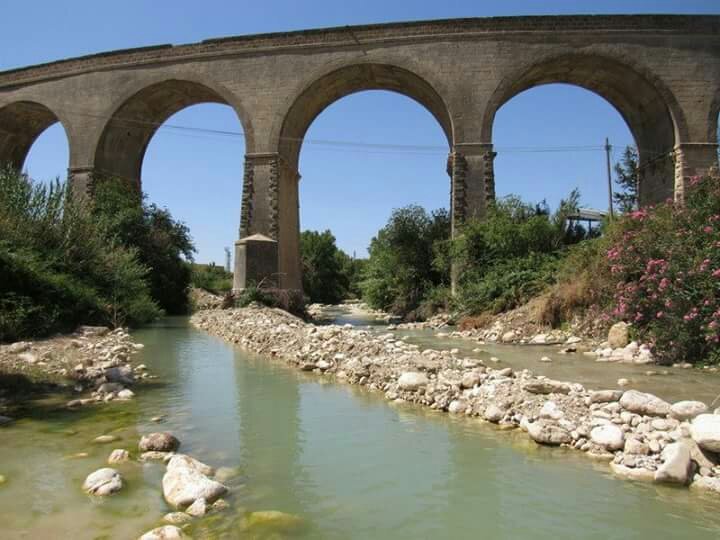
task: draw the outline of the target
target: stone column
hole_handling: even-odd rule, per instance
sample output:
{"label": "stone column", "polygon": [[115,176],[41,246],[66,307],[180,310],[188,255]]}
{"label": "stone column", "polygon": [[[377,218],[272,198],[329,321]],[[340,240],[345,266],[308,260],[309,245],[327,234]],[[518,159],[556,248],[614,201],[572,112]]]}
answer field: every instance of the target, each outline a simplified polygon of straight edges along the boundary
{"label": "stone column", "polygon": [[279,246],[279,272],[281,288],[302,291],[302,274],[300,248],[299,190],[299,182],[301,177],[297,169],[286,160],[280,157],[279,166],[279,234],[278,238]]}
{"label": "stone column", "polygon": [[674,156],[673,150],[648,155],[641,150],[639,153],[638,172],[638,202],[640,207],[657,204],[673,198]]}
{"label": "stone column", "polygon": [[[252,283],[260,283],[278,285],[278,245],[279,221],[278,217],[279,207],[279,157],[277,153],[259,153],[245,155],[243,190],[239,235],[239,239],[235,244],[235,269],[233,289],[236,293]],[[262,242],[247,242],[246,239],[254,237]],[[274,248],[269,247],[269,242],[274,243]],[[262,260],[251,260],[257,258]]]}
{"label": "stone column", "polygon": [[[448,158],[448,173],[451,178],[451,234],[453,238],[461,234],[463,223],[469,219],[483,219],[487,214],[488,206],[495,200],[494,159],[496,154],[493,150],[492,144],[482,143],[456,143]],[[451,291],[455,294],[460,269],[454,264],[451,271]]]}
{"label": "stone column", "polygon": [[691,178],[718,172],[718,144],[714,143],[680,143],[675,146],[674,152],[675,164],[675,171],[674,194],[675,200],[681,202],[684,200],[684,196],[687,185]]}
{"label": "stone column", "polygon": [[68,180],[73,198],[85,198],[90,197],[92,193],[93,177],[93,167],[70,167],[68,170]]}

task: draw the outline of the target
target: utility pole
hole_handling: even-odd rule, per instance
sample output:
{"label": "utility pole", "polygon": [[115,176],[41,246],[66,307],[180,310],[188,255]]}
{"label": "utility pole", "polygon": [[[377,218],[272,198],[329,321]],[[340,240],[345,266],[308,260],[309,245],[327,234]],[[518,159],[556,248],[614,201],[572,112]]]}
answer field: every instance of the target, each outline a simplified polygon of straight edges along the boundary
{"label": "utility pole", "polygon": [[613,194],[611,172],[610,154],[611,150],[611,146],[607,137],[605,141],[606,163],[607,173],[608,191],[609,215],[611,220],[615,219],[614,218],[613,203]]}
{"label": "utility pole", "polygon": [[231,270],[231,253],[229,247],[224,247],[226,258],[225,264],[225,268],[226,272],[230,272]]}

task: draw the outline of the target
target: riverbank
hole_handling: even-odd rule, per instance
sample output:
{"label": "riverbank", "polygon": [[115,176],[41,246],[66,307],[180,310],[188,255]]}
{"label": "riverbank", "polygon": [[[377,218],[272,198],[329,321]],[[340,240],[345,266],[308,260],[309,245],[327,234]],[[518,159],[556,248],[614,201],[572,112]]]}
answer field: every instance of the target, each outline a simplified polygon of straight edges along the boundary
{"label": "riverbank", "polygon": [[72,398],[66,404],[71,408],[101,402],[132,399],[135,395],[129,387],[138,381],[152,377],[144,365],[134,365],[131,357],[142,349],[143,345],[135,342],[125,330],[121,328],[111,331],[106,327],[82,326],[73,334],[32,341],[23,341],[0,346],[0,413],[9,421],[26,400],[49,393],[67,395]]}
{"label": "riverbank", "polygon": [[390,401],[414,403],[451,414],[477,417],[507,429],[520,428],[539,444],[572,448],[610,463],[610,468],[621,477],[709,489],[720,492],[720,470],[717,453],[720,449],[720,414],[708,414],[708,405],[697,401],[668,403],[655,396],[633,390],[612,388],[591,391],[576,383],[549,379],[525,370],[515,371],[509,367],[495,369],[477,359],[460,357],[456,351],[421,350],[418,346],[407,343],[390,332],[382,335],[346,326],[316,326],[279,310],[259,307],[230,310],[214,310],[197,313],[190,319],[195,326],[254,352],[279,358],[295,368],[381,392]]}

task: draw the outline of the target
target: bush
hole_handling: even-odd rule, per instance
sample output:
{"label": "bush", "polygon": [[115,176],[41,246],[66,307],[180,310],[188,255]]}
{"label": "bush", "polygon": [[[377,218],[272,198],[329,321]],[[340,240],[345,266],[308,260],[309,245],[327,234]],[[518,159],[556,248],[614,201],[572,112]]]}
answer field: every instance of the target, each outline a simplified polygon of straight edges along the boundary
{"label": "bush", "polygon": [[205,290],[217,295],[224,295],[232,290],[233,282],[233,274],[221,267],[215,265],[191,264],[191,283],[194,287]]}
{"label": "bush", "polygon": [[450,236],[450,220],[448,212],[442,209],[429,213],[421,207],[413,205],[394,210],[386,226],[372,239],[369,250],[370,255],[364,271],[364,278],[360,285],[363,298],[371,307],[388,311],[401,315],[406,315],[417,309],[429,292],[439,286],[447,286],[450,276],[446,257],[439,256]]}
{"label": "bush", "polygon": [[137,325],[147,322],[160,314],[160,309],[153,301],[145,280],[148,270],[138,259],[136,250],[123,245],[112,237],[87,203],[71,199],[64,183],[56,181],[47,186],[37,184],[10,167],[0,170],[0,324],[0,342],[70,330],[81,322],[114,325]]}
{"label": "bush", "polygon": [[695,179],[687,190],[684,205],[669,202],[653,208],[638,210],[617,221],[609,231],[609,248],[604,255],[605,268],[604,277],[612,286],[611,317],[631,322],[639,336],[652,344],[658,357],[668,362],[685,361],[694,362],[707,361],[716,363],[720,361],[720,180],[712,178]]}
{"label": "bush", "polygon": [[540,293],[555,281],[559,258],[562,250],[567,246],[578,242],[588,235],[581,226],[567,226],[567,216],[578,209],[579,193],[574,190],[567,199],[562,201],[555,213],[551,214],[546,204],[530,205],[513,196],[497,201],[484,220],[473,220],[464,225],[459,236],[451,242],[450,254],[458,269],[459,274],[457,295],[454,301],[456,307],[465,314],[476,315],[485,312],[497,313],[517,307]]}

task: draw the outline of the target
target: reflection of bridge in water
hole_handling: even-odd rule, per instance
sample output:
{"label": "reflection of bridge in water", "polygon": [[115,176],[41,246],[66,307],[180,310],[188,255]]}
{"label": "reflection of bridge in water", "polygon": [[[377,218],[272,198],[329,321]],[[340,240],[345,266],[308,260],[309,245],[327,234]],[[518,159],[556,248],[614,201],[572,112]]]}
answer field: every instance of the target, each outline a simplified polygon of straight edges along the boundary
{"label": "reflection of bridge in water", "polygon": [[78,192],[89,189],[94,174],[115,176],[140,185],[141,165],[149,140],[162,122],[186,106],[207,102],[228,104],[236,111],[246,139],[240,239],[260,234],[268,240],[237,243],[236,289],[246,286],[243,279],[258,282],[268,274],[279,274],[283,288],[300,288],[298,158],[304,135],[314,118],[332,102],[357,91],[376,89],[399,92],[419,102],[433,114],[447,136],[453,231],[468,216],[482,217],[495,192],[492,129],[497,110],[513,96],[536,85],[565,82],[591,90],[608,100],[624,117],[639,149],[639,195],[642,204],[660,202],[674,195],[681,198],[687,180],[717,165],[717,121],[720,108],[720,16],[609,16],[506,17],[385,24],[228,38],[180,46],[161,46],[106,53],[0,73],[0,160],[21,166],[33,141],[47,127],[59,121],[65,129],[70,149],[69,173]]}

